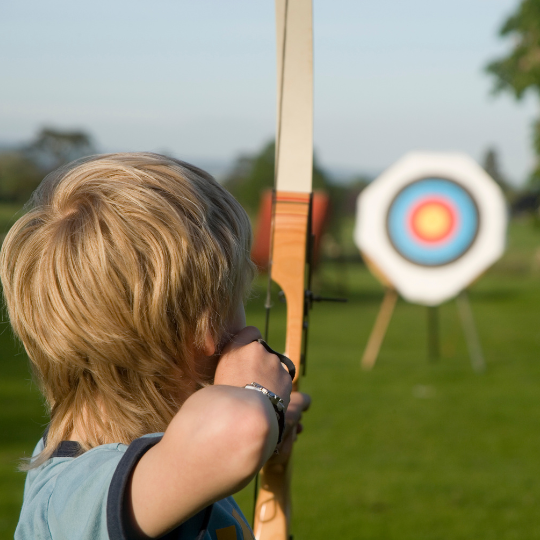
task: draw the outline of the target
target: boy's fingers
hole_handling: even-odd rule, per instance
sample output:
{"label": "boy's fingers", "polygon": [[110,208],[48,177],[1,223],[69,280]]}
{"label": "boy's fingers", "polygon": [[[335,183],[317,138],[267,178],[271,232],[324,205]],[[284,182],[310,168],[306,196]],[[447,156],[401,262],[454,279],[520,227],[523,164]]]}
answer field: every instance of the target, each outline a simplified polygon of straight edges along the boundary
{"label": "boy's fingers", "polygon": [[[239,331],[224,348],[221,354],[224,356],[228,355],[242,348],[258,342],[258,344],[261,348],[257,354],[260,358],[261,355],[279,360],[281,366],[284,372],[289,374],[292,377],[290,373],[289,368],[284,362],[281,356],[273,350],[262,340],[260,331],[256,327],[250,326]],[[285,359],[291,364],[291,370],[294,367],[289,359]],[[291,383],[288,393],[290,393],[292,387]]]}
{"label": "boy's fingers", "polygon": [[293,392],[291,395],[291,401],[290,399],[289,409],[293,408],[295,412],[297,411],[300,413],[308,410],[311,404],[311,397],[307,394],[300,392]]}
{"label": "boy's fingers", "polygon": [[247,326],[234,335],[230,341],[223,349],[222,354],[225,354],[232,351],[249,344],[252,342],[262,338],[260,331],[256,327],[252,326]]}
{"label": "boy's fingers", "polygon": [[299,392],[291,392],[290,402],[286,412],[286,423],[285,434],[287,435],[294,428],[298,426],[302,417],[302,413],[308,409],[312,400],[309,395]]}
{"label": "boy's fingers", "polygon": [[278,453],[273,456],[270,460],[272,464],[282,464],[286,463],[290,456],[293,445],[297,438],[297,435],[304,430],[303,426],[300,422],[302,418],[302,413],[310,407],[311,399],[309,395],[299,392],[293,392],[291,395],[291,400],[286,413],[286,420],[282,443],[278,447]]}
{"label": "boy's fingers", "polygon": [[278,355],[268,351],[264,344],[256,342],[262,338],[258,329],[252,326],[244,328],[238,332],[224,348],[218,363],[214,379],[215,384],[223,384],[235,386],[244,386],[252,382],[260,384],[277,394],[284,402],[286,408],[289,403],[289,398],[292,388],[292,381],[289,373],[282,364]]}

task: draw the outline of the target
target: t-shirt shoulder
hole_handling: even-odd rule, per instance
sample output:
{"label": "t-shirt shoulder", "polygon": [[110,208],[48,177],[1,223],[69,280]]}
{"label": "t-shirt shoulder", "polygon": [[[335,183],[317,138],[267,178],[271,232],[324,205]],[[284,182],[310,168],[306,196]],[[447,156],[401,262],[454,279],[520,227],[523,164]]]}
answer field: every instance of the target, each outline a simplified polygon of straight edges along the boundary
{"label": "t-shirt shoulder", "polygon": [[[127,540],[133,537],[130,525],[126,520],[127,512],[124,506],[125,492],[132,471],[145,452],[161,440],[162,434],[149,434],[135,440],[128,446],[120,443],[116,443],[99,446],[81,454],[77,444],[61,444],[52,458],[42,465],[28,472],[25,488],[23,507],[14,540],[33,540],[37,538],[47,540]],[[204,509],[163,538],[172,539],[195,539],[208,540],[216,538],[225,538],[233,540],[250,540],[254,538],[250,528],[233,498],[228,497]],[[44,448],[41,440],[34,451],[34,457]]]}
{"label": "t-shirt shoulder", "polygon": [[[103,445],[92,449],[79,455],[79,448],[68,442],[60,445],[53,456],[44,464],[28,472],[21,515],[15,536],[16,540],[29,540],[33,538],[83,540],[107,538],[107,519],[106,510],[107,496],[112,477],[128,446],[118,443]],[[34,456],[43,449],[43,441],[35,449]]]}

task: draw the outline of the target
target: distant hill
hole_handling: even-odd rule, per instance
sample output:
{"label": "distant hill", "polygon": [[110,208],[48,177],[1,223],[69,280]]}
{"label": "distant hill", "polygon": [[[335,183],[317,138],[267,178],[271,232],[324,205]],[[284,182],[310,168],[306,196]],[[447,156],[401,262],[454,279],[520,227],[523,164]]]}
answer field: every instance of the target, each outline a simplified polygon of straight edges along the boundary
{"label": "distant hill", "polygon": [[[333,183],[341,185],[347,185],[361,178],[371,181],[377,177],[379,173],[359,171],[352,168],[336,166],[327,166],[323,165],[322,169],[326,172]],[[196,158],[184,157],[180,159],[183,159],[209,172],[216,180],[221,181],[229,174],[234,164],[234,160],[217,159],[207,158]]]}
{"label": "distant hill", "polygon": [[13,150],[20,147],[20,143],[15,143],[11,142],[0,141],[0,152],[3,152]]}
{"label": "distant hill", "polygon": [[333,183],[341,185],[347,185],[361,178],[370,182],[376,178],[381,172],[377,172],[362,170],[358,170],[351,167],[333,166],[325,166],[323,163],[322,169],[326,172]]}
{"label": "distant hill", "polygon": [[[227,159],[223,159],[207,157],[177,156],[170,154],[175,157],[182,159],[207,171],[217,180],[221,182],[228,174],[234,166],[235,158]],[[333,182],[340,185],[346,185],[360,178],[366,179],[370,181],[379,175],[371,171],[358,171],[351,167],[333,166],[326,166],[323,164],[322,168]],[[0,140],[0,153],[20,148],[23,143],[3,141]],[[99,153],[104,153],[112,150],[103,150]]]}
{"label": "distant hill", "polygon": [[224,159],[202,158],[194,158],[187,156],[174,156],[198,167],[204,170],[210,174],[220,183],[226,177],[233,167],[234,161],[233,159],[229,160]]}

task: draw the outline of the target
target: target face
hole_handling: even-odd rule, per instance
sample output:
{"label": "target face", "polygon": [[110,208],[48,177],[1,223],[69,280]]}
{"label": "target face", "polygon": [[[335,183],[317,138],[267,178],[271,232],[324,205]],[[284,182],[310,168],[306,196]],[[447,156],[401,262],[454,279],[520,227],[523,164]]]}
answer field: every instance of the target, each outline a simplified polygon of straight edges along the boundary
{"label": "target face", "polygon": [[477,235],[479,224],[479,214],[477,206],[470,194],[460,185],[448,179],[436,178],[428,178],[413,182],[406,186],[396,195],[389,208],[387,220],[387,232],[390,241],[398,253],[407,260],[415,264],[428,267],[445,265],[461,257],[471,246]]}
{"label": "target face", "polygon": [[416,152],[408,154],[384,172],[362,191],[358,199],[354,239],[369,267],[385,286],[393,286],[406,300],[425,305],[437,305],[455,296],[475,279],[504,253],[506,230],[506,204],[500,188],[479,165],[465,154]]}

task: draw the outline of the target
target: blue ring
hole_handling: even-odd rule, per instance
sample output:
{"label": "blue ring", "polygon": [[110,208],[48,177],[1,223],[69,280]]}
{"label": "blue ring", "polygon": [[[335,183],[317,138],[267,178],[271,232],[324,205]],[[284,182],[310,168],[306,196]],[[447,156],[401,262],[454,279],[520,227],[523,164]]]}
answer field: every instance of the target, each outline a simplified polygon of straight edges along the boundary
{"label": "blue ring", "polygon": [[[412,182],[403,188],[396,196],[390,205],[387,217],[387,233],[391,243],[399,254],[409,261],[422,266],[441,266],[449,263],[461,257],[472,245],[477,235],[479,227],[479,213],[476,203],[468,191],[462,186],[451,180],[439,178],[427,178]],[[407,221],[413,206],[420,200],[432,197],[438,197],[449,200],[457,210],[457,230],[447,242],[443,240],[440,244],[427,245],[418,241],[410,233]]]}

